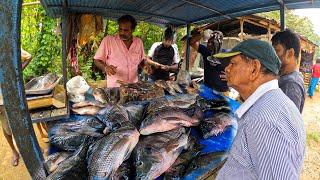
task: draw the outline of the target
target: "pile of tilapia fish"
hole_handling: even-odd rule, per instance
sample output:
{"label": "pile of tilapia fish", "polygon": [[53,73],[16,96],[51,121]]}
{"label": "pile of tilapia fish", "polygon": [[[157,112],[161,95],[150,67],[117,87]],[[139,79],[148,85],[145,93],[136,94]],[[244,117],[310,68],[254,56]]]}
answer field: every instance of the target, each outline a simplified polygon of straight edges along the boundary
{"label": "pile of tilapia fish", "polygon": [[[219,158],[222,154],[200,154],[201,147],[190,133],[191,126],[201,132],[204,139],[217,135],[231,124],[233,116],[226,100],[208,101],[194,94],[177,94],[177,96],[170,96],[155,98],[150,100],[119,103],[119,93],[114,93],[115,89],[95,89],[93,93],[96,101],[78,103],[73,105],[73,112],[84,115],[81,120],[76,121],[58,122],[50,129],[49,135],[50,143],[61,151],[49,156],[44,163],[50,174],[47,179],[143,179],[147,180],[156,178],[163,175],[164,179],[181,179],[194,171],[211,163],[213,159]],[[204,115],[208,111],[214,112],[212,117],[208,118]],[[180,90],[177,85],[176,92]]]}

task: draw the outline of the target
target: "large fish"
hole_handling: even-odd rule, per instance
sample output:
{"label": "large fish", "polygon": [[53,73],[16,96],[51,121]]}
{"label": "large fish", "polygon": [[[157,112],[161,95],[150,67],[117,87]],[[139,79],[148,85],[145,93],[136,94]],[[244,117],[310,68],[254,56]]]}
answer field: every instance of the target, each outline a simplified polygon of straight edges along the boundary
{"label": "large fish", "polygon": [[179,86],[177,82],[173,81],[166,81],[166,82],[168,86],[169,87],[178,93],[183,93],[183,91],[180,86]]}
{"label": "large fish", "polygon": [[78,108],[90,106],[95,106],[100,107],[102,108],[106,106],[107,105],[105,105],[99,101],[81,101],[81,102],[73,104],[72,107],[73,108]]}
{"label": "large fish", "polygon": [[59,77],[55,74],[51,73],[49,73],[44,76],[38,77],[36,79],[36,83],[30,87],[27,88],[27,90],[38,90],[45,89],[53,85]]}
{"label": "large fish", "polygon": [[150,102],[146,109],[146,114],[149,114],[154,112],[157,111],[157,110],[167,106],[173,107],[184,108],[188,108],[196,103],[197,97],[197,95],[183,94],[182,95],[166,97],[158,98],[155,99],[150,101]]}
{"label": "large fish", "polygon": [[210,173],[213,173],[219,170],[225,161],[227,157],[227,154],[223,152],[223,153],[200,154],[192,160],[187,169],[183,179],[186,180],[203,179],[207,178]]}
{"label": "large fish", "polygon": [[104,89],[105,92],[108,98],[108,102],[112,104],[113,104],[117,103],[120,99],[120,94],[119,87],[114,87],[112,88],[108,88]]}
{"label": "large fish", "polygon": [[62,150],[69,151],[74,151],[78,149],[79,147],[83,142],[85,138],[89,136],[94,137],[102,137],[103,135],[103,131],[106,127],[103,123],[96,118],[94,117],[86,117],[82,120],[78,121],[67,122],[63,123],[59,123],[52,127],[49,132],[49,139],[51,144],[58,148]]}
{"label": "large fish", "polygon": [[92,95],[94,96],[95,100],[96,100],[104,104],[108,103],[109,98],[108,97],[104,90],[105,89],[99,88],[95,88],[93,91]]}
{"label": "large fish", "polygon": [[133,179],[132,176],[132,165],[129,160],[127,160],[123,162],[116,172],[110,179],[113,180],[126,180]]}
{"label": "large fish", "polygon": [[185,109],[173,107],[166,107],[162,108],[151,114],[148,114],[147,116],[142,122],[139,130],[142,135],[147,135],[159,132],[163,132],[167,131],[181,127],[186,127],[197,126],[202,118],[203,116],[201,109],[196,106],[195,106]]}
{"label": "large fish", "polygon": [[229,103],[227,99],[221,96],[222,97],[217,97],[217,99],[211,100],[207,100],[203,98],[198,98],[196,102],[197,106],[198,106],[204,111],[211,110],[215,111],[219,110],[224,110],[226,112],[230,112],[231,110],[229,106]]}
{"label": "large fish", "polygon": [[183,179],[183,176],[185,173],[191,160],[199,154],[201,147],[199,143],[198,145],[196,138],[192,137],[189,137],[188,148],[181,153],[176,160],[172,165],[164,174],[164,180],[178,180]]}
{"label": "large fish", "polygon": [[87,153],[89,145],[92,143],[92,138],[86,138],[83,142],[79,149],[70,157],[58,165],[57,169],[46,178],[48,180],[54,180],[73,179],[87,179],[87,173],[85,160]]}
{"label": "large fish", "polygon": [[177,79],[176,81],[178,84],[183,86],[186,87],[190,86],[191,82],[191,78],[189,72],[184,69],[180,69],[180,70],[177,75]]}
{"label": "large fish", "polygon": [[208,138],[212,136],[216,136],[224,131],[224,129],[228,126],[232,124],[232,119],[234,118],[231,113],[220,112],[214,114],[213,117],[207,118],[200,122],[200,129],[203,135],[203,138],[207,139]]}
{"label": "large fish", "polygon": [[96,115],[102,108],[103,107],[93,106],[87,106],[83,107],[77,108],[72,108],[72,111],[77,114],[82,115]]}
{"label": "large fish", "polygon": [[129,158],[132,151],[138,142],[139,138],[139,133],[129,120],[126,111],[118,107],[114,107],[109,115],[109,117],[113,122],[117,122],[117,126],[111,133],[104,137],[99,140],[93,144],[88,153],[88,163],[89,179],[108,179],[115,174],[117,170],[120,166],[122,162]]}
{"label": "large fish", "polygon": [[128,113],[129,119],[133,124],[136,128],[139,128],[142,121],[145,115],[145,111],[146,107],[149,103],[148,101],[137,101],[135,102],[130,102],[123,105],[123,106]]}
{"label": "large fish", "polygon": [[168,169],[175,161],[181,152],[186,146],[188,141],[188,134],[184,128],[180,128],[174,130],[163,133],[154,134],[149,136],[144,137],[138,144],[134,152],[134,161],[136,168],[136,179],[143,180],[147,180],[154,179],[158,177]]}
{"label": "large fish", "polygon": [[57,152],[53,154],[48,156],[45,160],[45,163],[44,163],[47,170],[47,171],[51,173],[56,170],[59,164],[71,156],[72,156],[72,153],[70,152]]}

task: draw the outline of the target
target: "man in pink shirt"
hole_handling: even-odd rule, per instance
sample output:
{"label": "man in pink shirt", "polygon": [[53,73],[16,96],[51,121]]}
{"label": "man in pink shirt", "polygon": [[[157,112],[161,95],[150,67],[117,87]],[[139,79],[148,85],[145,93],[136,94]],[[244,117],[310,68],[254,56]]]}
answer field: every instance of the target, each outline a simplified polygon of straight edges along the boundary
{"label": "man in pink shirt", "polygon": [[106,36],[102,41],[94,57],[94,62],[96,66],[106,74],[107,83],[107,87],[118,87],[121,85],[117,82],[120,81],[126,83],[134,83],[138,81],[138,65],[143,64],[144,52],[144,48],[142,40],[138,38],[133,36],[132,34],[137,24],[136,20],[132,16],[128,15],[123,15],[118,20],[118,34],[111,36]]}

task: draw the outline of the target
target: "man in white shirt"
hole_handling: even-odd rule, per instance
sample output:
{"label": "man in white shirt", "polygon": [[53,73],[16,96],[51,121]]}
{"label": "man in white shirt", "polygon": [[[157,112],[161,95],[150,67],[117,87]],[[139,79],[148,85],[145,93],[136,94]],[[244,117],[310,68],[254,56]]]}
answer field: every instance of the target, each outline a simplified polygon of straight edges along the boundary
{"label": "man in white shirt", "polygon": [[169,80],[170,76],[170,72],[176,72],[178,69],[178,64],[180,60],[177,45],[173,43],[174,34],[171,28],[166,28],[163,42],[158,42],[154,43],[149,51],[147,61],[148,64],[152,66],[152,71],[150,75],[150,79],[154,81],[161,79],[164,80]]}
{"label": "man in white shirt", "polygon": [[245,102],[237,109],[236,114],[238,118],[238,130],[226,162],[219,172],[217,179],[231,180],[236,179],[240,180],[249,179],[270,180],[270,179],[293,180],[298,180],[301,172],[305,150],[305,143],[306,137],[301,114],[295,105],[283,92],[279,87],[277,77],[280,71],[281,63],[273,48],[269,43],[255,39],[250,39],[240,43],[228,53],[222,53],[214,55],[216,58],[230,57],[230,64],[225,68],[228,86],[235,88]]}

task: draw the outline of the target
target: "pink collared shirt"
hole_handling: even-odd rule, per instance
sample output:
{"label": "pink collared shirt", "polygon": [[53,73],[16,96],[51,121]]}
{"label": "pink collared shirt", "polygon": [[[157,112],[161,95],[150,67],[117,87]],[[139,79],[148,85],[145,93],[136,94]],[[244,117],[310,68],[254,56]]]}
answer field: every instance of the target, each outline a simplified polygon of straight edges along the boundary
{"label": "pink collared shirt", "polygon": [[115,75],[109,76],[107,78],[107,87],[118,87],[121,85],[115,81],[119,80],[127,83],[134,83],[138,81],[138,76],[137,69],[138,71],[138,66],[141,62],[144,56],[144,48],[142,40],[133,36],[133,41],[129,49],[128,49],[124,43],[120,38],[118,34],[113,36],[106,36],[102,41],[94,57],[95,60],[100,60],[109,65],[112,65],[117,67]]}

